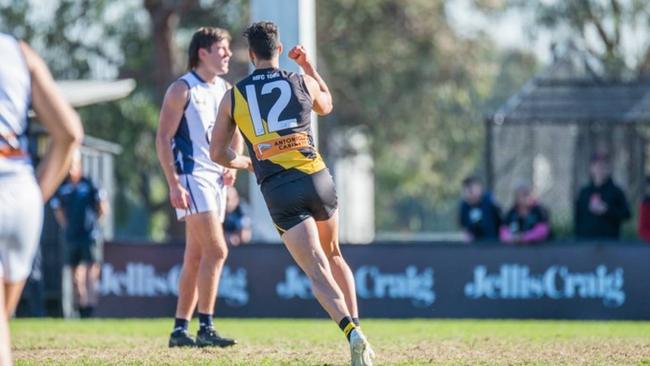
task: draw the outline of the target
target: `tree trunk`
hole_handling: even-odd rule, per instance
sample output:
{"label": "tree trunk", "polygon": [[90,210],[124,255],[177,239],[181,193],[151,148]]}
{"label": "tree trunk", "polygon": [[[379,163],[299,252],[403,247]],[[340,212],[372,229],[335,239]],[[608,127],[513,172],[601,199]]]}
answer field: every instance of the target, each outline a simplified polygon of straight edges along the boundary
{"label": "tree trunk", "polygon": [[[154,57],[152,71],[152,77],[155,88],[154,94],[157,101],[161,103],[166,90],[171,82],[176,77],[177,65],[174,37],[181,16],[198,3],[196,0],[179,0],[175,1],[155,0],[145,0],[144,5],[151,18],[151,29],[154,51],[153,53]],[[172,209],[167,211],[169,219],[168,236],[169,239],[183,240],[185,235],[185,229],[183,223],[176,219],[175,211]],[[147,194],[146,198],[149,202],[150,198]]]}
{"label": "tree trunk", "polygon": [[174,40],[174,36],[178,23],[179,17],[174,8],[165,6],[161,1],[145,1],[145,6],[151,18],[151,36],[153,40],[154,56],[152,71],[156,98],[161,102],[165,91],[174,76],[175,63]]}

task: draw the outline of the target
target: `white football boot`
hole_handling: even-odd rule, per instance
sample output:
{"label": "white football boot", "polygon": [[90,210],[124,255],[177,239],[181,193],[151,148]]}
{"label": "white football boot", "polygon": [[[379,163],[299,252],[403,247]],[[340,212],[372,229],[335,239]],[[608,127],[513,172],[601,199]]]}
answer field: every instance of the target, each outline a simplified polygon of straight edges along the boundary
{"label": "white football boot", "polygon": [[352,366],[372,366],[375,355],[368,341],[359,328],[356,328],[351,331],[350,335],[351,363]]}

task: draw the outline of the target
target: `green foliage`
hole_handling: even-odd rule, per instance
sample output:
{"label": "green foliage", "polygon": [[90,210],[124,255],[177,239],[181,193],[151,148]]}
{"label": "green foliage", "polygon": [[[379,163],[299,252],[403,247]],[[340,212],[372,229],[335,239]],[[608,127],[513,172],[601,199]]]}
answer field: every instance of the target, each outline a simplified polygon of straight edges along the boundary
{"label": "green foliage", "polygon": [[[494,50],[494,45],[486,38],[467,39],[457,35],[448,22],[443,1],[410,1],[388,0],[367,1],[339,0],[318,3],[319,57],[323,59],[325,77],[333,88],[336,112],[319,126],[325,135],[336,128],[361,127],[371,139],[372,153],[375,159],[377,228],[406,231],[453,229],[455,204],[461,179],[481,167],[483,147],[483,113],[504,100],[530,76],[536,64],[533,59],[514,52],[503,57]],[[502,61],[509,67],[502,69]]]}
{"label": "green foliage", "polygon": [[[534,59],[516,52],[500,54],[488,39],[482,36],[470,39],[459,36],[448,22],[445,1],[413,0],[329,0],[317,2],[319,65],[335,96],[335,112],[320,124],[325,150],[335,129],[361,128],[370,139],[371,152],[375,161],[377,226],[383,230],[428,230],[453,228],[455,205],[460,179],[482,167],[483,137],[483,114],[503,101],[527,79],[535,68]],[[138,86],[132,96],[120,102],[84,108],[81,112],[87,133],[121,144],[125,150],[116,160],[118,191],[116,213],[118,235],[163,238],[168,231],[170,220],[165,183],[156,159],[154,141],[159,107],[166,83],[182,71],[185,63],[183,50],[194,28],[206,24],[217,24],[231,30],[235,47],[242,45],[238,36],[248,20],[247,0],[211,0],[175,2],[158,0],[92,1],[61,0],[48,3],[52,11],[45,11],[42,3],[23,0],[6,4],[0,0],[0,28],[26,39],[44,56],[57,78],[136,78]],[[161,39],[172,54],[174,71],[160,75]],[[233,68],[232,75],[246,71],[245,56]],[[177,16],[166,22],[152,21],[170,13]],[[177,37],[165,41],[166,30]]]}
{"label": "green foliage", "polygon": [[[603,75],[611,77],[626,77],[650,72],[650,39],[647,34],[650,29],[650,3],[646,0],[571,0],[557,1],[535,0],[474,0],[478,6],[494,14],[500,14],[511,9],[530,11],[534,16],[535,21],[530,24],[529,32],[534,35],[540,30],[549,30],[556,33],[559,42],[569,42],[599,63],[598,67]],[[499,3],[497,7],[489,7],[489,2]]]}
{"label": "green foliage", "polygon": [[[24,0],[0,4],[0,29],[27,41],[43,56],[56,79],[76,79],[135,78],[138,86],[131,96],[121,101],[83,108],[79,111],[87,134],[120,144],[125,149],[115,160],[117,191],[115,212],[118,236],[164,239],[169,227],[171,211],[167,202],[166,184],[158,163],[155,151],[155,136],[161,99],[165,91],[155,87],[158,77],[169,81],[178,75],[156,75],[157,61],[154,56],[154,38],[163,34],[141,2],[136,0],[116,1],[101,0],[91,1],[61,0],[48,3]],[[244,0],[206,0],[184,2],[187,6],[178,25],[172,23],[171,34],[180,34],[179,43],[169,45],[178,64],[174,72],[181,73],[184,67],[184,49],[191,33],[198,25],[213,24],[237,30],[247,11]],[[162,7],[173,3],[165,2]]]}

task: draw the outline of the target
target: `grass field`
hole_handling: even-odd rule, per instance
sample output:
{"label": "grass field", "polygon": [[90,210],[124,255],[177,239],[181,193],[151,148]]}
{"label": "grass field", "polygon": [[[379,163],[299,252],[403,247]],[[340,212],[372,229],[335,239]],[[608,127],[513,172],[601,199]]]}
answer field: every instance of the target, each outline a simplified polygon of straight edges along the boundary
{"label": "grass field", "polygon": [[[321,320],[295,320],[219,319],[216,325],[222,334],[237,338],[241,344],[229,349],[168,349],[166,345],[171,323],[169,319],[145,320],[104,320],[78,321],[17,319],[12,322],[14,356],[18,365],[340,365],[349,363],[349,352],[343,335],[332,322]],[[585,322],[539,321],[425,320],[366,320],[362,325],[378,356],[376,364],[407,365],[650,365],[650,322]],[[192,324],[191,331],[195,331],[197,324]]]}

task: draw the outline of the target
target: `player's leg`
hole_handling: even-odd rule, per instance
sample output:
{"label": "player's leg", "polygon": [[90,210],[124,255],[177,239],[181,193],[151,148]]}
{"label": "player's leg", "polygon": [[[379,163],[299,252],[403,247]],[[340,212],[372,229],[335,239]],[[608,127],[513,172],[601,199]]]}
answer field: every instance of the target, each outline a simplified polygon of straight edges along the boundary
{"label": "player's leg", "polygon": [[97,285],[100,273],[101,249],[101,243],[95,239],[82,243],[81,252],[81,260],[85,265],[84,281],[85,305],[80,308],[80,315],[84,318],[92,317],[98,301],[98,290]]}
{"label": "player's leg", "polygon": [[19,178],[15,181],[5,181],[0,192],[0,221],[4,227],[4,233],[0,231],[0,281],[4,285],[0,289],[0,304],[2,304],[0,311],[0,365],[11,365],[8,319],[13,315],[26,280],[30,273],[34,257],[39,243],[42,226],[43,205],[41,192],[33,176]]}
{"label": "player's leg", "polygon": [[174,328],[170,337],[169,346],[172,347],[195,346],[194,340],[189,336],[188,327],[198,300],[197,280],[198,276],[198,272],[201,256],[201,245],[192,237],[193,232],[186,226],[186,244],[183,259],[183,263],[179,279],[178,288],[178,296]]}
{"label": "player's leg", "polygon": [[206,314],[211,314],[214,310],[216,299],[218,282],[227,257],[228,251],[221,225],[220,219],[215,212],[206,212],[191,216],[192,223],[188,222],[188,226],[194,225],[195,230],[196,240],[201,244],[201,259],[199,267],[198,280],[199,297],[198,306],[199,313]]}
{"label": "player's leg", "polygon": [[329,315],[339,326],[350,343],[352,362],[352,366],[367,366],[372,365],[371,355],[372,351],[369,344],[359,329],[353,323],[346,305],[344,296],[333,278],[328,260],[324,253],[318,237],[318,230],[314,218],[308,218],[286,231],[282,236],[283,241],[296,262],[309,278],[314,295],[321,305]]}
{"label": "player's leg", "polygon": [[73,289],[75,296],[77,300],[77,306],[79,310],[79,315],[82,319],[86,317],[86,308],[88,304],[88,300],[86,288],[86,283],[87,263],[79,263],[72,267],[73,285]]}
{"label": "player's leg", "polygon": [[8,366],[12,365],[11,347],[9,330],[8,325],[9,320],[13,314],[19,301],[25,282],[25,280],[8,282],[6,281],[0,275],[0,281],[4,282],[0,289],[0,300],[3,305],[0,309],[0,366]]}
{"label": "player's leg", "polygon": [[[12,362],[10,340],[8,325],[8,316],[5,310],[5,306],[0,306],[0,366],[9,366]],[[5,304],[4,290],[4,286],[0,286],[0,303]],[[0,276],[0,281],[4,282],[2,276]]]}
{"label": "player's leg", "polygon": [[6,317],[10,318],[13,314],[20,299],[22,291],[26,282],[24,281],[8,282],[4,282],[4,308]]}
{"label": "player's leg", "polygon": [[224,347],[236,344],[235,340],[220,337],[214,328],[213,317],[217,295],[219,281],[228,252],[220,217],[216,211],[209,211],[190,216],[188,220],[188,228],[192,225],[195,238],[201,245],[201,258],[198,275],[198,308],[200,328],[197,334],[197,346],[217,346]]}
{"label": "player's leg", "polygon": [[301,269],[305,272],[311,283],[314,295],[319,302],[332,319],[336,322],[340,322],[346,318],[351,318],[343,295],[332,275],[329,263],[322,249],[316,224],[313,218],[308,218],[288,230],[281,236],[290,253]]}
{"label": "player's leg", "polygon": [[86,273],[86,284],[87,304],[87,308],[88,316],[92,318],[95,309],[98,303],[98,296],[99,298],[98,289],[98,284],[101,268],[99,263],[95,262],[91,262],[88,266],[88,269]]}
{"label": "player's leg", "polygon": [[321,245],[330,265],[333,277],[343,293],[345,298],[347,307],[355,325],[359,326],[356,291],[353,273],[344,259],[340,250],[339,241],[338,201],[334,181],[327,168],[311,176],[309,182],[305,189],[309,210],[312,216],[316,221]]}
{"label": "player's leg", "polygon": [[352,365],[361,365],[365,366],[372,365],[373,351],[358,325],[358,314],[355,284],[352,272],[341,254],[338,239],[338,221],[337,198],[334,182],[328,170],[324,170],[315,174],[311,175],[305,187],[305,195],[311,215],[316,219],[320,243],[329,263],[332,276],[343,293],[345,298],[349,313],[352,317],[351,321],[354,327],[348,332],[352,359]]}
{"label": "player's leg", "polygon": [[198,298],[197,284],[198,274],[198,270],[201,258],[201,249],[200,245],[193,237],[190,230],[186,228],[186,244],[184,252],[182,268],[179,279],[178,298],[176,314],[177,318],[190,320],[194,312]]}
{"label": "player's leg", "polygon": [[316,221],[320,242],[329,263],[333,277],[339,287],[343,293],[347,307],[355,325],[359,326],[356,291],[353,273],[341,253],[338,239],[339,235],[338,222],[338,210],[336,210],[332,216],[327,220],[321,221]]}
{"label": "player's leg", "polygon": [[64,239],[63,244],[64,260],[65,264],[70,269],[73,303],[73,308],[81,313],[81,292],[79,289],[78,280],[79,274],[76,268],[80,265],[81,261],[80,253],[78,244],[70,240]]}

